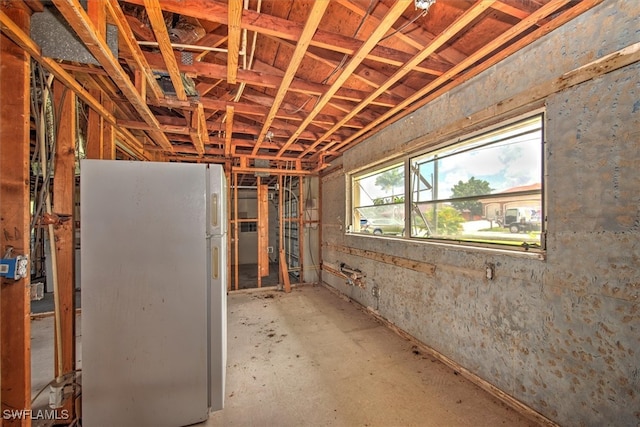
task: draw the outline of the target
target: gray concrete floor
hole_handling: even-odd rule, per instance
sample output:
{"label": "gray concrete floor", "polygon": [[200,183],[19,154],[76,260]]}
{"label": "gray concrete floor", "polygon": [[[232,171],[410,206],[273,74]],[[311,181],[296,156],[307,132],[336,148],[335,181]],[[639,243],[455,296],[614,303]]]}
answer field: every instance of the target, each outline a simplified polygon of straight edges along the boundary
{"label": "gray concrete floor", "polygon": [[412,344],[391,331],[351,303],[340,298],[322,286],[297,286],[290,294],[266,290],[232,293],[228,301],[228,360],[225,409],[212,414],[205,426],[528,426],[535,425],[498,401],[436,360],[419,352]]}
{"label": "gray concrete floor", "polygon": [[[257,288],[258,270],[258,264],[240,264],[238,267],[238,289],[246,289]],[[279,273],[278,269],[279,267],[277,263],[270,263],[269,268],[269,275],[262,278],[261,283],[262,287],[275,286],[279,284]],[[235,287],[235,277],[232,282],[232,287]],[[232,266],[232,271],[235,271],[235,266]]]}
{"label": "gray concrete floor", "polygon": [[[33,318],[31,325],[31,346],[32,356],[31,360],[32,392],[32,399],[36,398],[32,404],[32,409],[37,410],[48,410],[49,395],[47,386],[54,378],[54,318],[52,314]],[[78,312],[76,316],[76,368],[81,370],[81,316]],[[50,420],[41,419],[32,421],[32,427],[48,427],[55,423]]]}
{"label": "gray concrete floor", "polygon": [[[228,358],[225,409],[211,414],[210,419],[201,426],[487,426],[536,426],[430,356],[421,353],[408,341],[398,336],[355,305],[339,297],[324,287],[307,285],[296,287],[288,294],[270,289],[232,292],[228,299]],[[45,317],[32,320],[32,380],[33,396],[53,378],[53,317]],[[32,407],[44,408],[49,399],[46,391]],[[81,349],[81,322],[78,314],[77,336],[78,356]],[[49,426],[48,422],[33,422],[34,427]]]}

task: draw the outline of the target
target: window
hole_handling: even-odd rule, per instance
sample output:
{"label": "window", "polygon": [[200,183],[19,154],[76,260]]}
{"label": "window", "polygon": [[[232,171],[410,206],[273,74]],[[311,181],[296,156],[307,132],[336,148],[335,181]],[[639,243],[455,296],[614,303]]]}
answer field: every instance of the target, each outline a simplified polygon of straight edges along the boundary
{"label": "window", "polygon": [[[483,245],[519,248],[525,250],[541,250],[544,243],[542,238],[544,227],[542,174],[543,142],[542,114],[458,141],[448,146],[404,159],[404,163],[377,170],[369,171],[353,177],[353,209],[354,231],[378,234],[393,234],[415,239],[448,241],[474,245]],[[404,168],[408,171],[410,197],[404,200]],[[407,222],[405,212],[409,213]]]}
{"label": "window", "polygon": [[241,222],[240,225],[240,232],[257,232],[257,222]]}
{"label": "window", "polygon": [[404,199],[404,165],[400,163],[365,173],[354,178],[352,191],[353,209],[353,231],[365,233],[399,235],[403,235],[405,214]]}

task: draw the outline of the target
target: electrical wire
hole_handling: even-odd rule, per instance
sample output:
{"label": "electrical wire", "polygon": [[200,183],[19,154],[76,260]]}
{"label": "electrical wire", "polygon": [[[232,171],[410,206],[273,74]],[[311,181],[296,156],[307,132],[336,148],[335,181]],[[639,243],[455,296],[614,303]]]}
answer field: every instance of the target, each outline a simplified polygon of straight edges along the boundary
{"label": "electrical wire", "polygon": [[[343,68],[346,63],[349,56],[348,54],[345,54],[342,59],[338,64],[329,74],[326,78],[321,81],[321,84],[326,84],[332,76],[336,74],[339,70]],[[376,0],[371,0],[369,5],[366,11],[356,29],[353,36],[355,38],[362,27],[366,19],[371,13],[373,11]],[[320,101],[320,96],[311,95],[300,107],[293,111],[285,111],[289,114],[296,114],[301,111],[307,105],[309,101],[315,98],[314,109]]]}
{"label": "electrical wire", "polygon": [[391,37],[400,32],[410,25],[414,23],[415,21],[421,17],[426,16],[428,10],[423,10],[419,13],[412,19],[399,28],[390,34],[382,38],[380,41],[383,41]]}
{"label": "electrical wire", "polygon": [[[353,38],[355,38],[363,25],[367,17],[370,15],[373,10],[376,0],[371,0],[369,6],[366,11],[356,29],[354,33]],[[340,62],[322,82],[322,84],[326,84],[332,76],[344,67],[349,56],[348,54],[345,54]]]}
{"label": "electrical wire", "polygon": [[[72,371],[70,371],[58,377],[53,379],[43,386],[38,392],[32,399],[31,401],[31,405],[33,405],[40,395],[55,381],[61,382],[60,381],[76,374],[77,373],[82,371],[82,369],[76,369]],[[74,385],[80,387],[79,383]]]}

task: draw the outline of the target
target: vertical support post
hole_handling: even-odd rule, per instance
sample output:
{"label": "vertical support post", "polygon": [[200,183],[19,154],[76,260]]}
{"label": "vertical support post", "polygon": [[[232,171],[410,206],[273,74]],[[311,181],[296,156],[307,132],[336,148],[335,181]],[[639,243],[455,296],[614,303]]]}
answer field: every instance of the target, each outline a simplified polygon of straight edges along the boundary
{"label": "vertical support post", "polygon": [[257,190],[258,202],[258,257],[259,279],[259,288],[261,284],[261,277],[265,277],[269,275],[269,255],[268,257],[269,232],[268,184],[262,184],[258,176],[258,186]]}
{"label": "vertical support post", "polygon": [[238,290],[239,286],[239,250],[238,217],[238,173],[234,171],[233,175],[234,181],[234,195],[233,199],[234,203],[234,230],[235,264],[235,290]]}
{"label": "vertical support post", "polygon": [[322,266],[323,262],[322,253],[322,235],[323,237],[322,228],[322,177],[318,175],[318,188],[317,199],[318,217],[317,215],[318,223],[318,266],[317,264],[318,272],[318,284],[321,284],[323,282],[322,277]]}
{"label": "vertical support post", "polygon": [[298,226],[299,262],[299,283],[304,283],[304,237],[306,233],[304,226],[304,202],[305,198],[304,191],[304,185],[303,176],[298,176],[299,191],[298,204],[298,216],[297,220]]}
{"label": "vertical support post", "polygon": [[[104,146],[103,139],[104,120],[101,115],[94,111],[93,109],[89,108],[88,114],[87,135],[86,158],[91,159],[103,159],[103,150]],[[90,89],[89,92],[96,100],[101,100],[101,91],[94,89]]]}
{"label": "vertical support post", "polygon": [[[29,189],[30,131],[29,93],[30,89],[30,56],[4,35],[0,33],[0,91],[2,98],[0,106],[0,251],[4,253],[9,246],[13,247],[13,255],[30,254],[30,193]],[[16,281],[4,278],[0,279],[0,411],[11,410],[31,410],[30,277]],[[0,2],[0,9],[28,34],[30,26],[30,13],[22,2]],[[4,421],[4,426],[32,426],[28,416]]]}
{"label": "vertical support post", "polygon": [[104,39],[106,39],[106,15],[105,0],[87,0],[87,13],[90,19],[94,25],[96,29],[98,34]]}
{"label": "vertical support post", "polygon": [[[278,174],[278,208],[279,228],[278,251],[279,257],[285,257],[284,244],[284,201],[283,180],[283,176]],[[282,269],[279,269],[279,283],[284,284],[284,279]]]}
{"label": "vertical support post", "polygon": [[[103,133],[103,145],[102,149],[103,159],[112,160],[116,159],[115,129],[113,125],[105,121],[104,120]],[[103,96],[102,101],[103,106],[110,112],[113,112],[115,110],[115,106],[113,102],[105,96]]]}
{"label": "vertical support post", "polygon": [[231,291],[232,263],[232,240],[231,236],[232,230],[232,226],[229,224],[233,224],[232,217],[232,207],[231,202],[232,198],[231,179],[231,175],[230,168],[225,165],[225,176],[227,183],[227,192],[226,197],[228,202],[227,205],[227,213],[226,217],[227,225],[227,261],[227,291]]}
{"label": "vertical support post", "polygon": [[[56,351],[55,373],[56,377],[75,371],[75,242],[74,235],[75,157],[77,120],[76,115],[77,100],[75,94],[59,82],[55,80],[53,89],[54,103],[59,121],[56,143],[55,162],[55,171],[53,189],[53,211],[62,218],[68,218],[55,226],[54,233],[56,249],[58,292],[57,300],[59,314],[55,320],[60,322],[59,327],[55,326],[56,339],[61,339],[60,354]],[[68,410],[73,411],[73,399],[70,399]]]}

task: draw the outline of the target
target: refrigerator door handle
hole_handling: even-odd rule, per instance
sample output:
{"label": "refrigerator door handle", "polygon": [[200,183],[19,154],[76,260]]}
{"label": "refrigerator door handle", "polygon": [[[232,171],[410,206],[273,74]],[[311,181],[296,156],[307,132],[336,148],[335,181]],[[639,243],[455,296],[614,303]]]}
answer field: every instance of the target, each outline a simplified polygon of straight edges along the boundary
{"label": "refrigerator door handle", "polygon": [[218,194],[214,193],[212,194],[211,195],[211,222],[213,227],[217,227],[218,225]]}
{"label": "refrigerator door handle", "polygon": [[219,250],[217,246],[214,246],[212,250],[212,273],[213,279],[218,279],[219,277]]}

